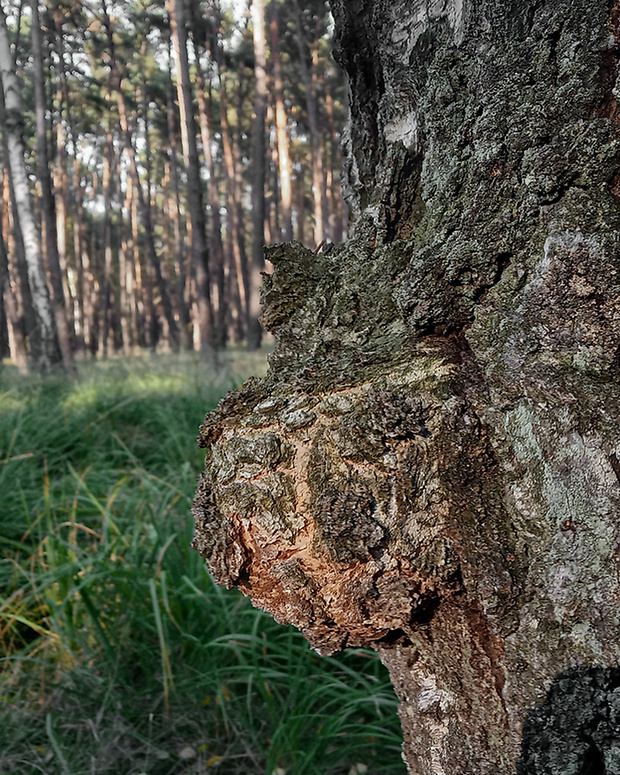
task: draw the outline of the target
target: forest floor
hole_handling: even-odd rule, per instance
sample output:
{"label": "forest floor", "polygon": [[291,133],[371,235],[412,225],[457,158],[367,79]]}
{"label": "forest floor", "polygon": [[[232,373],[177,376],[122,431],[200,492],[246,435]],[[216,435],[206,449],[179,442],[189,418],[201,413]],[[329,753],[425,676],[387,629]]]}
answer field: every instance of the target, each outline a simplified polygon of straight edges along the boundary
{"label": "forest floor", "polygon": [[146,357],[80,364],[77,378],[26,379],[5,366],[0,374],[0,772],[22,775],[170,775],[211,772],[229,775],[340,775],[405,773],[400,756],[401,735],[394,696],[387,674],[373,652],[352,651],[335,658],[319,658],[295,629],[282,627],[235,592],[216,587],[191,544],[191,502],[204,454],[194,443],[201,420],[224,393],[266,364],[239,351],[215,377],[191,355]]}

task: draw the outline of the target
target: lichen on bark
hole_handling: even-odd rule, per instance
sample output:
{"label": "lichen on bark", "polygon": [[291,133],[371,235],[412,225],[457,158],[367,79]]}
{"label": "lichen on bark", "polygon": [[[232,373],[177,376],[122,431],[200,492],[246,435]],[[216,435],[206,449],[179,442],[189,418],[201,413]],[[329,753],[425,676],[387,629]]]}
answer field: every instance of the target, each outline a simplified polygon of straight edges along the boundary
{"label": "lichen on bark", "polygon": [[[620,208],[620,129],[616,92],[619,7],[604,0],[420,0],[333,0],[338,58],[349,78],[351,93],[347,195],[358,216],[351,237],[324,256],[295,244],[267,249],[275,273],[265,279],[263,323],[278,339],[268,375],[226,398],[200,429],[208,458],[195,501],[196,545],[219,582],[240,588],[281,621],[294,623],[324,653],[356,644],[375,647],[390,670],[400,704],[409,772],[432,775],[619,772],[620,724],[617,708],[617,669],[620,653],[620,441]],[[591,711],[572,711],[580,697],[587,698]]]}

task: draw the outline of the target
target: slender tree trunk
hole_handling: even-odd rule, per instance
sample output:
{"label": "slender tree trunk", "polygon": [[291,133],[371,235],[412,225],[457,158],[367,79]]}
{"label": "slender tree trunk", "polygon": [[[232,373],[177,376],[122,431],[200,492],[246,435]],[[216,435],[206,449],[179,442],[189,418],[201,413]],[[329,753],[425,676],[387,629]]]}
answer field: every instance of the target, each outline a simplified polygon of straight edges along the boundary
{"label": "slender tree trunk", "polygon": [[[8,167],[8,139],[4,131],[2,137],[3,156],[5,163],[3,170],[3,188],[2,195],[4,224],[7,228],[4,232],[9,240],[9,275],[17,278],[15,289],[18,305],[22,332],[27,342],[27,352],[32,355],[32,359],[36,361],[36,355],[40,350],[40,333],[38,326],[28,279],[28,269],[26,261],[23,237],[17,213],[17,202]],[[4,97],[0,82],[0,124],[4,124]]]}
{"label": "slender tree trunk", "polygon": [[155,275],[155,280],[160,296],[165,316],[168,326],[171,347],[176,353],[179,349],[179,341],[178,330],[168,289],[168,285],[162,273],[161,264],[155,245],[149,197],[144,195],[137,166],[132,137],[128,122],[122,86],[122,81],[117,86],[117,102],[121,129],[125,138],[125,145],[129,159],[130,169],[141,213],[148,256]]}
{"label": "slender tree trunk", "polygon": [[205,84],[200,59],[200,52],[193,38],[193,45],[196,75],[196,90],[198,101],[200,128],[205,163],[208,175],[207,189],[209,209],[211,213],[212,226],[211,231],[211,256],[217,294],[215,341],[218,347],[224,347],[226,343],[227,329],[227,299],[225,290],[224,271],[225,258],[221,233],[221,227],[219,193],[211,147],[211,105],[205,94]]}
{"label": "slender tree trunk", "polygon": [[145,300],[147,300],[147,281],[141,262],[139,246],[138,211],[137,198],[134,192],[134,182],[130,175],[127,184],[127,203],[130,219],[133,274],[135,281],[135,289],[133,297],[133,305],[132,314],[135,318],[136,340],[139,347],[143,348],[148,346],[148,332],[151,327],[146,325],[147,314]]}
{"label": "slender tree trunk", "polygon": [[292,213],[292,166],[291,162],[287,115],[284,100],[284,96],[280,47],[280,35],[278,13],[278,6],[274,0],[270,3],[271,13],[270,29],[271,51],[271,58],[273,65],[273,72],[275,107],[276,136],[281,209],[284,228],[284,240],[290,242],[293,238]]}
{"label": "slender tree trunk", "polygon": [[310,133],[312,150],[312,185],[315,247],[319,245],[326,237],[324,214],[326,209],[324,194],[324,167],[321,146],[316,91],[316,47],[312,53],[312,73],[308,67],[307,60],[307,45],[303,30],[300,10],[298,0],[294,0],[294,4],[297,27],[297,40],[301,72],[305,90],[308,121]]}
{"label": "slender tree trunk", "polygon": [[191,225],[191,239],[192,259],[196,280],[201,352],[206,359],[212,359],[213,333],[213,320],[211,304],[208,249],[206,239],[206,230],[199,162],[196,138],[196,130],[187,49],[187,38],[184,19],[183,0],[166,0],[166,6],[170,20],[175,58],[178,99],[181,121],[181,132],[184,160],[188,182],[188,202]]}
{"label": "slender tree trunk", "polygon": [[303,163],[300,162],[299,169],[296,176],[297,200],[297,241],[304,245],[305,239],[305,222],[306,212],[305,201],[306,203],[305,191],[304,168]]}
{"label": "slender tree trunk", "polygon": [[[72,109],[66,73],[63,24],[63,14],[61,8],[55,7],[53,13],[55,32],[55,46],[58,59],[58,102],[62,107],[68,132],[63,132],[61,121],[58,126],[57,143],[59,159],[58,170],[63,182],[61,188],[68,190],[62,202],[57,204],[58,235],[67,234],[67,209],[69,209],[73,222],[73,250],[76,273],[76,285],[75,292],[78,311],[73,320],[73,329],[78,340],[83,348],[88,347],[94,310],[93,299],[96,292],[89,259],[87,234],[82,202],[82,180],[78,150],[78,139],[72,115]],[[70,136],[73,173],[73,191],[68,183],[66,141]]]}
{"label": "slender tree trunk", "polygon": [[334,181],[334,173],[340,170],[341,160],[336,130],[334,103],[327,79],[324,85],[326,112],[329,124],[330,152],[330,161],[328,168],[332,179],[328,186],[328,192],[330,199],[328,210],[333,221],[333,227],[330,231],[334,243],[342,242],[344,235],[344,201],[341,194],[339,174]]}
{"label": "slender tree trunk", "polygon": [[104,147],[102,179],[101,184],[104,207],[102,230],[102,255],[100,263],[99,280],[99,297],[97,334],[97,353],[104,358],[108,356],[108,338],[110,323],[112,256],[112,208],[113,182],[112,169],[114,162],[114,144],[112,124],[113,119],[111,106],[112,92],[112,85],[110,80],[106,97],[107,106],[108,122]]}
{"label": "slender tree trunk", "polygon": [[67,142],[60,113],[62,102],[62,90],[59,83],[58,95],[59,115],[55,133],[56,137],[56,159],[54,167],[54,183],[57,241],[59,264],[63,294],[65,301],[65,313],[72,354],[75,347],[76,326],[74,308],[76,289],[69,281],[69,271],[67,241],[68,221],[67,223],[68,195],[67,158],[66,146]]}
{"label": "slender tree trunk", "polygon": [[178,166],[178,152],[176,112],[176,107],[174,101],[171,68],[170,43],[169,41],[168,61],[169,65],[169,76],[166,82],[167,118],[171,180],[173,191],[173,204],[171,209],[174,235],[174,261],[177,277],[177,302],[181,333],[181,341],[184,349],[191,349],[193,344],[190,332],[191,321],[189,305],[186,299],[186,291],[189,284],[186,268],[186,247],[185,242],[186,232],[183,227],[184,221],[181,210],[179,173]]}
{"label": "slender tree trunk", "polygon": [[249,284],[247,260],[243,244],[242,226],[240,222],[241,210],[241,204],[238,200],[236,161],[233,146],[233,140],[228,115],[227,78],[220,67],[221,86],[220,91],[220,113],[227,200],[227,232],[232,252],[239,299],[243,309],[242,316],[244,333],[247,327],[246,325],[249,312]]}
{"label": "slender tree trunk", "polygon": [[37,175],[41,190],[41,206],[45,228],[45,252],[50,280],[57,332],[64,365],[70,368],[74,366],[70,330],[67,319],[67,311],[58,244],[55,197],[52,186],[48,153],[47,123],[46,119],[47,103],[45,91],[45,79],[43,61],[43,44],[39,16],[38,0],[31,0],[31,34],[32,44],[37,143],[36,142]]}
{"label": "slender tree trunk", "polygon": [[28,370],[28,357],[23,322],[20,318],[19,308],[15,292],[11,286],[11,281],[8,256],[5,243],[3,218],[0,216],[0,304],[3,304],[8,329],[11,354],[21,374],[26,374]]}
{"label": "slender tree trunk", "polygon": [[263,0],[252,0],[252,18],[253,28],[255,89],[254,94],[254,109],[252,175],[252,259],[249,274],[249,296],[247,332],[247,349],[254,350],[260,347],[262,335],[262,329],[258,320],[260,313],[260,274],[264,267],[264,257],[263,252],[265,241],[264,229],[265,211],[265,191],[266,139],[265,132],[267,105],[265,11]]}
{"label": "slender tree trunk", "polygon": [[44,372],[48,372],[56,367],[62,366],[62,356],[59,345],[54,312],[45,275],[30,195],[21,134],[22,118],[19,86],[13,67],[5,15],[0,7],[0,79],[2,83],[5,107],[3,130],[7,139],[9,165],[17,212],[23,237],[26,262],[28,269],[28,281],[37,322],[38,342],[41,348],[36,351],[32,347],[31,352],[35,367]]}
{"label": "slender tree trunk", "polygon": [[125,190],[124,203],[121,221],[121,228],[119,254],[120,307],[122,339],[124,355],[131,355],[135,344],[135,331],[132,326],[133,321],[131,312],[133,307],[132,300],[133,281],[130,254],[131,250],[130,205],[130,199],[127,187]]}
{"label": "slender tree trunk", "polygon": [[405,758],[411,775],[600,775],[619,772],[620,600],[620,409],[620,143],[617,81],[620,44],[619,8],[605,0],[476,0],[430,4],[332,0],[339,60],[351,84],[351,121],[346,194],[357,213],[354,231],[345,243],[318,255],[297,245],[274,247],[268,255],[276,270],[265,282],[263,322],[279,341],[266,380],[250,382],[205,419],[201,433],[208,464],[195,501],[196,544],[220,583],[238,586],[281,621],[294,622],[323,653],[353,646],[373,646],[389,669],[401,704]]}

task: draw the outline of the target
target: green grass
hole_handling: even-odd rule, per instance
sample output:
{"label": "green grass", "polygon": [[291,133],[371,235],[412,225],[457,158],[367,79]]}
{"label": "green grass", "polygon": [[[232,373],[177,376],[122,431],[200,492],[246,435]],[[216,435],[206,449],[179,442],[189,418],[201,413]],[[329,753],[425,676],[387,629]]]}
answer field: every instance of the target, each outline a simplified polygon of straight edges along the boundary
{"label": "green grass", "polygon": [[178,773],[345,775],[355,772],[404,773],[395,698],[385,671],[373,653],[356,651],[332,659],[318,657],[296,630],[282,627],[235,592],[216,587],[192,548],[191,501],[203,456],[194,443],[200,421],[227,390],[264,365],[243,355],[215,376],[193,358],[159,357],[81,365],[77,380],[23,378],[4,367],[0,377],[0,773],[57,775],[174,775]]}

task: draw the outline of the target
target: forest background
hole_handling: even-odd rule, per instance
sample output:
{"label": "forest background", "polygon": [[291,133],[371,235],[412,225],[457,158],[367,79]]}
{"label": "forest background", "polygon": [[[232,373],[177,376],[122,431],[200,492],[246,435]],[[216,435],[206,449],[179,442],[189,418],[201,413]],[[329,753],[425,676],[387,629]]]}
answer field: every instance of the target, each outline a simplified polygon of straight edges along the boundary
{"label": "forest background", "polygon": [[[45,370],[60,362],[70,368],[75,355],[129,354],[139,348],[200,349],[204,353],[244,339],[252,350],[260,346],[259,289],[265,243],[296,240],[315,248],[325,240],[342,241],[347,219],[340,191],[340,132],[346,111],[343,78],[330,56],[330,19],[325,1],[307,4],[271,2],[266,10],[261,1],[226,12],[214,4],[191,2],[82,3],[12,4],[4,0],[0,28],[0,60],[8,103],[0,107],[3,130],[2,238],[0,242],[0,286],[4,302],[0,319],[0,356],[11,355],[23,371],[29,360]],[[34,182],[33,214],[25,187]]]}
{"label": "forest background", "polygon": [[0,772],[56,774],[265,773],[315,775],[403,772],[395,695],[375,654],[357,649],[338,658],[320,659],[297,632],[280,626],[235,593],[216,588],[191,544],[190,505],[203,458],[194,441],[200,420],[229,388],[267,368],[257,318],[264,243],[296,239],[317,250],[325,240],[342,241],[348,224],[340,192],[341,132],[346,112],[343,78],[331,58],[331,19],[325,2],[217,3],[0,0],[0,169],[2,192],[0,252]]}

